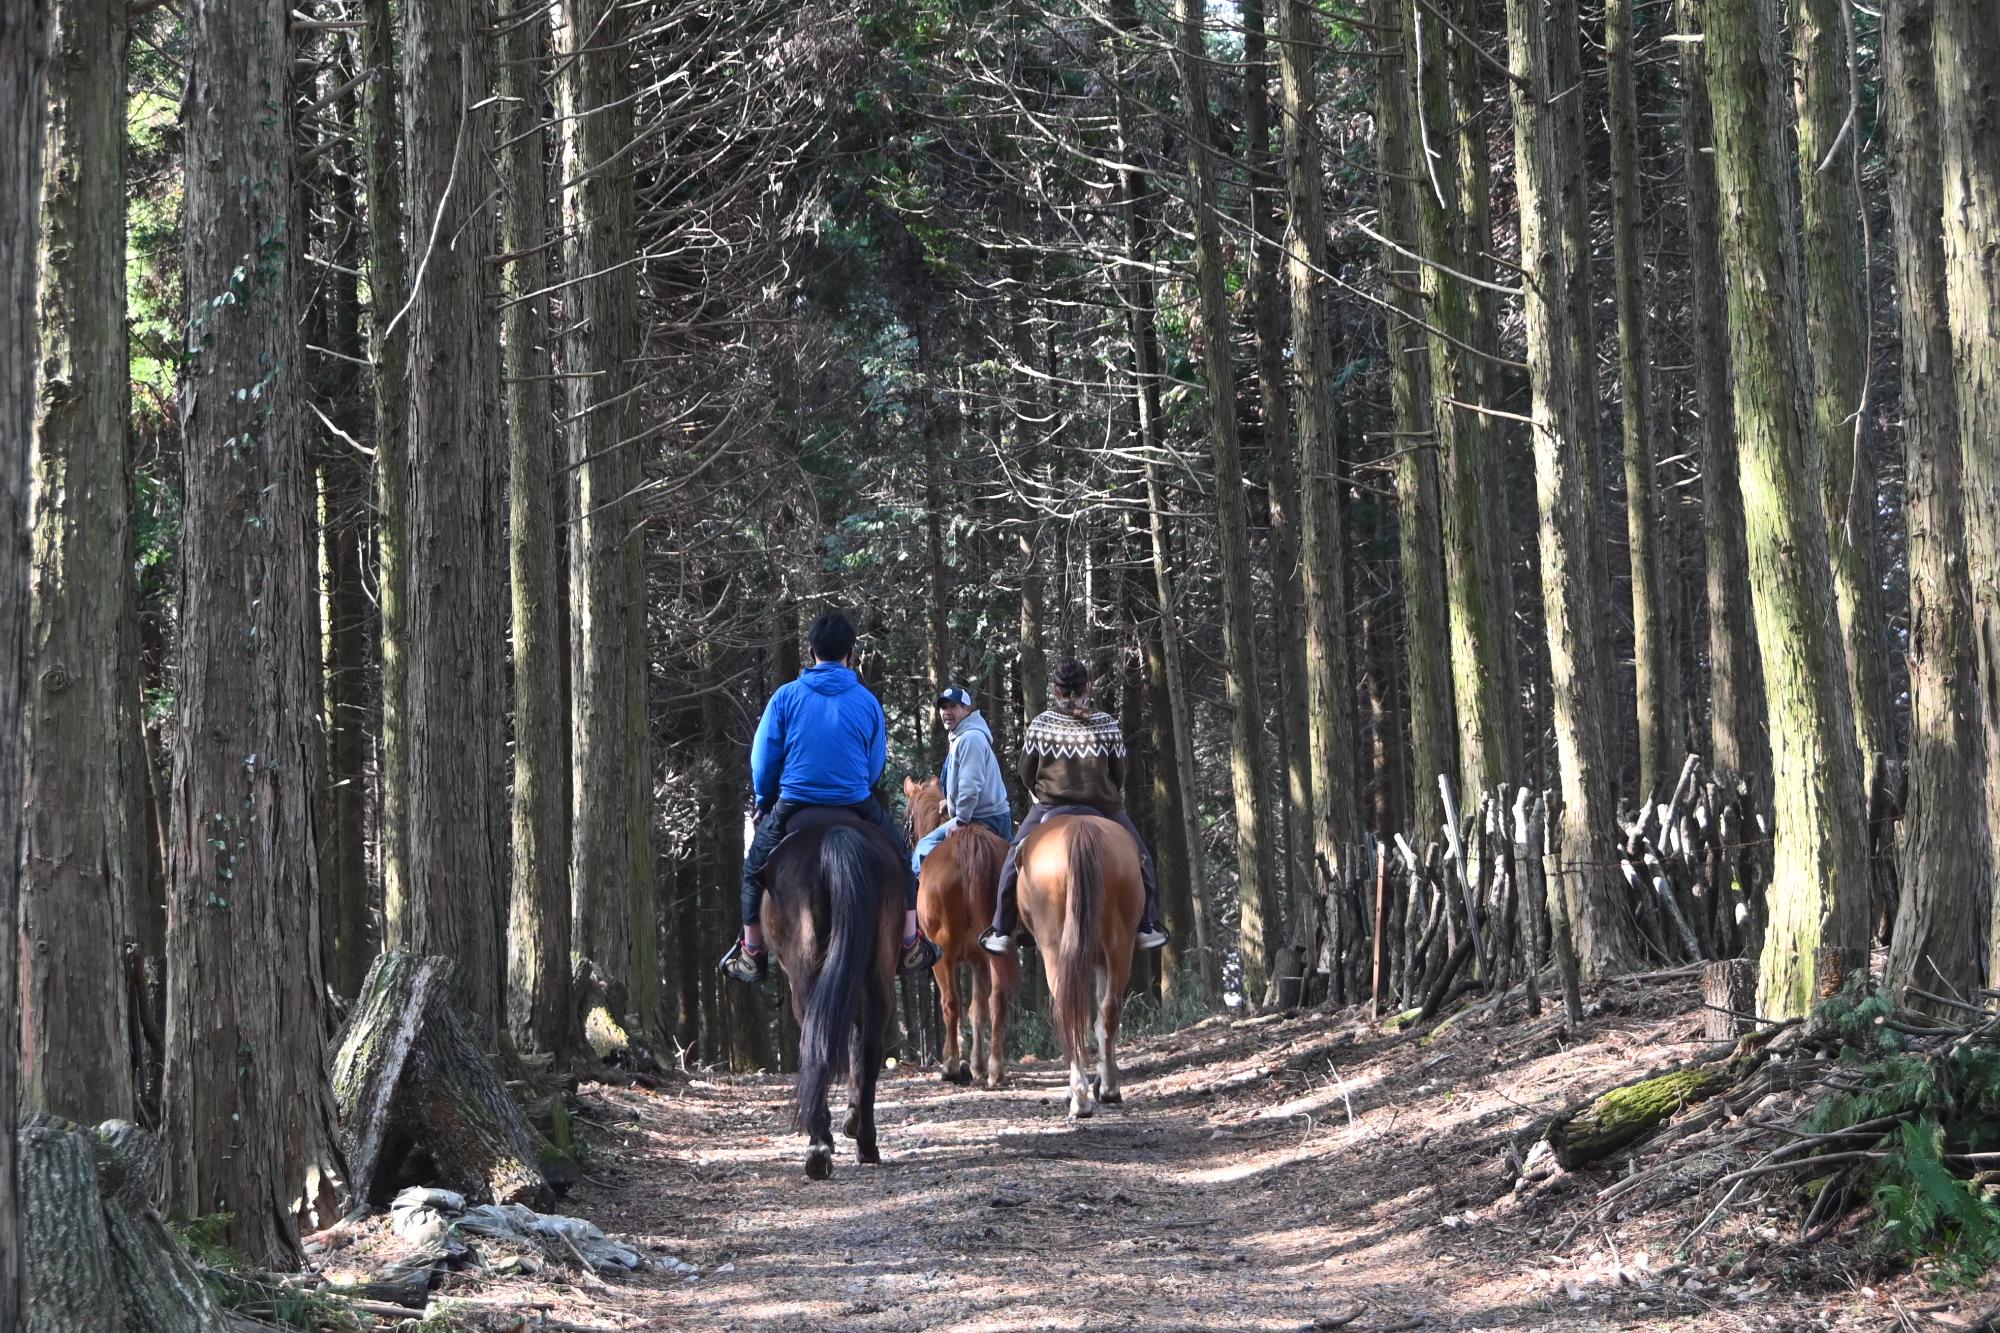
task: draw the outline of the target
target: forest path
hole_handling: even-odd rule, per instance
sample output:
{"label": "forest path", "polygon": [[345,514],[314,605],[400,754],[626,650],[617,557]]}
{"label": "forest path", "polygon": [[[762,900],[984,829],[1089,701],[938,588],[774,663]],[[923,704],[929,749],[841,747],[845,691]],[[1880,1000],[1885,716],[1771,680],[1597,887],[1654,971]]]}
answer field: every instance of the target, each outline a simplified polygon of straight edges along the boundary
{"label": "forest path", "polygon": [[[1772,1328],[1771,1313],[1677,1290],[1673,1280],[1625,1285],[1586,1273],[1603,1248],[1590,1233],[1559,1257],[1578,1199],[1520,1208],[1509,1197],[1507,1137],[1537,1114],[1672,1056],[1687,1033],[1689,996],[1639,988],[1609,998],[1586,1047],[1566,1046],[1553,1018],[1452,1028],[1427,1044],[1328,1013],[1234,1024],[1223,1017],[1128,1048],[1124,1105],[1072,1126],[1066,1119],[1060,1065],[1046,1060],[1014,1065],[1010,1087],[997,1093],[946,1086],[931,1073],[889,1071],[878,1099],[884,1165],[859,1168],[844,1139],[831,1181],[811,1183],[802,1175],[803,1137],[788,1131],[788,1078],[704,1076],[657,1091],[590,1086],[580,1118],[600,1157],[565,1206],[648,1252],[699,1266],[692,1277],[653,1271],[561,1291],[548,1313],[587,1328],[986,1330],[1077,1328],[1297,1330],[1319,1328]],[[1645,1241],[1604,1239],[1628,1266]]]}

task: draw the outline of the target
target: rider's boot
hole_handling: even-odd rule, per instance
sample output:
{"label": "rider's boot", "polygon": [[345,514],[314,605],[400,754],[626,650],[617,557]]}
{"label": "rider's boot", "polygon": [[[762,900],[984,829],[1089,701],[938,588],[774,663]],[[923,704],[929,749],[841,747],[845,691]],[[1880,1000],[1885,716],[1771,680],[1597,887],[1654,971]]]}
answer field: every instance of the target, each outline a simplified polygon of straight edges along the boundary
{"label": "rider's boot", "polygon": [[1139,924],[1137,932],[1137,944],[1141,949],[1150,951],[1160,949],[1169,941],[1170,937],[1155,921],[1144,921]]}
{"label": "rider's boot", "polygon": [[930,969],[937,963],[941,956],[940,948],[920,932],[904,943],[900,958],[900,973],[905,974],[918,974]]}
{"label": "rider's boot", "polygon": [[751,950],[740,936],[718,964],[718,969],[723,975],[746,984],[755,985],[765,980],[768,975],[768,952],[763,949]]}

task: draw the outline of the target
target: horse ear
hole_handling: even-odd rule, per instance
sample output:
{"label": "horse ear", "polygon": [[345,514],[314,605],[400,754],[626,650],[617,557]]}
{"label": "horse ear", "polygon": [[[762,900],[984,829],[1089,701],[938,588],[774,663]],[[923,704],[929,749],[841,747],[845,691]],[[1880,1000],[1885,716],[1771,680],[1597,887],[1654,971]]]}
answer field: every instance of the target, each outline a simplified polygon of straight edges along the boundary
{"label": "horse ear", "polygon": [[903,780],[903,789],[906,797],[915,797],[918,793],[921,790],[911,777],[907,776]]}

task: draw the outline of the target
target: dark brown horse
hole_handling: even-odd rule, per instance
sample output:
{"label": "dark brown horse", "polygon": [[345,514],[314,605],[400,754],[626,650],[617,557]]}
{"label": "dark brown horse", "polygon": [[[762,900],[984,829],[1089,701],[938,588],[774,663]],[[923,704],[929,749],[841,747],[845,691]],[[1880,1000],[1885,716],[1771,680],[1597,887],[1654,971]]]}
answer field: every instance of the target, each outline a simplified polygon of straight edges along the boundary
{"label": "dark brown horse", "polygon": [[831,1086],[845,1071],[851,1078],[845,1134],[856,1141],[858,1161],[866,1165],[880,1162],[874,1115],[875,1088],[884,1059],[884,1036],[891,1012],[904,907],[902,866],[895,848],[879,830],[850,816],[823,819],[810,810],[792,818],[789,835],[767,862],[761,920],[764,936],[788,978],[800,1036],[794,1123],[810,1137],[805,1172],[815,1180],[831,1175],[834,1146],[827,1098]]}
{"label": "dark brown horse", "polygon": [[[1018,896],[1022,920],[1040,944],[1051,995],[1054,1022],[1070,1068],[1071,1118],[1092,1116],[1099,1102],[1112,1105],[1122,1101],[1116,1058],[1117,1031],[1134,952],[1136,927],[1145,902],[1138,848],[1118,823],[1093,815],[1058,815],[1048,818],[1028,836],[1019,856]],[[1093,1077],[1084,1069],[1094,1009],[1099,1071]]]}
{"label": "dark brown horse", "polygon": [[[967,824],[946,838],[923,862],[918,899],[919,922],[926,936],[938,945],[942,955],[933,970],[939,989],[944,1022],[944,1080],[969,1085],[976,1070],[989,1090],[1004,1086],[1007,1022],[1021,979],[1019,958],[1011,947],[1005,955],[993,955],[978,947],[977,938],[993,917],[999,871],[1009,844],[983,825]],[[913,843],[943,823],[943,794],[936,779],[917,784],[906,777],[904,786]],[[967,1011],[957,985],[958,965],[969,964],[971,973],[971,1054],[969,1063],[961,1059],[960,1021]]]}

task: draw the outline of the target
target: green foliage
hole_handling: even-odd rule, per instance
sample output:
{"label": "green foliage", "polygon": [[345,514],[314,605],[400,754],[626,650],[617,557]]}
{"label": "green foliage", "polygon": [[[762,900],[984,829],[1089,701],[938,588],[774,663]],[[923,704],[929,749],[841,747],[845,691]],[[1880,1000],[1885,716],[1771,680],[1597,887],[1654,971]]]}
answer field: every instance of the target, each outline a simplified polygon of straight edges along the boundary
{"label": "green foliage", "polygon": [[1990,1187],[1966,1176],[1966,1155],[2000,1149],[2000,1051],[1989,1045],[1952,1041],[1935,1048],[1915,1048],[1908,1037],[1886,1024],[1894,1008],[1887,996],[1849,993],[1819,1005],[1813,1023],[1840,1043],[1839,1062],[1852,1073],[1845,1088],[1821,1101],[1805,1125],[1815,1132],[1835,1131],[1894,1116],[1898,1121],[1879,1146],[1889,1155],[1868,1165],[1862,1175],[1872,1188],[1880,1243],[1888,1254],[1936,1259],[1942,1284],[1966,1283],[2000,1261],[2000,1206],[1989,1195]]}

